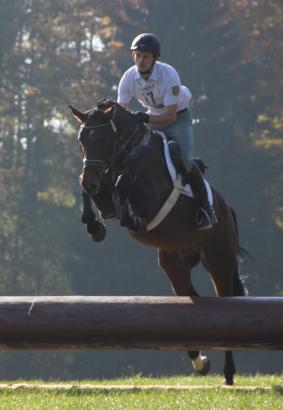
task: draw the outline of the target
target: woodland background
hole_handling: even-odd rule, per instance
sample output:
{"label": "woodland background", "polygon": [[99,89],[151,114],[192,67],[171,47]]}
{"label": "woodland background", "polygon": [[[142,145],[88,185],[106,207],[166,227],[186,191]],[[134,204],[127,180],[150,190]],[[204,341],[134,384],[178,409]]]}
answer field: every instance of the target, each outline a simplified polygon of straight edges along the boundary
{"label": "woodland background", "polygon": [[[283,175],[283,87],[283,6],[281,0],[113,0],[0,0],[0,275],[0,295],[167,295],[172,293],[169,283],[157,265],[155,250],[134,242],[116,222],[107,222],[107,239],[98,245],[92,242],[80,220],[80,192],[78,177],[81,167],[81,158],[77,138],[78,126],[68,110],[69,103],[85,111],[94,106],[100,97],[116,97],[117,87],[121,74],[132,64],[129,49],[133,37],[142,32],[155,32],[162,44],[161,60],[174,66],[180,74],[183,83],[191,89],[194,98],[195,138],[195,153],[209,165],[208,178],[223,194],[238,214],[241,243],[253,256],[253,263],[243,267],[250,295],[283,295],[283,193],[282,189]],[[109,377],[136,373],[153,374],[191,373],[192,369],[186,354],[181,352],[107,351],[91,351],[67,352],[0,352],[0,379],[20,377],[65,378]],[[243,352],[236,355],[239,372],[281,372],[282,353]],[[213,294],[208,275],[199,267],[193,276],[201,294]],[[213,353],[213,372],[222,370],[222,353]]]}

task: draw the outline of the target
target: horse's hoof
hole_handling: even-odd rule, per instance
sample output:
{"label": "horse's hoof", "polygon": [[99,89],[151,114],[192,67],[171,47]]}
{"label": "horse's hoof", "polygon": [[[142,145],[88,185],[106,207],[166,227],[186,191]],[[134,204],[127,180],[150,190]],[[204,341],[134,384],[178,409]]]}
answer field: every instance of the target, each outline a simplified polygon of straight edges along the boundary
{"label": "horse's hoof", "polygon": [[103,231],[102,228],[99,232],[94,235],[91,235],[92,240],[95,242],[100,242],[104,240],[106,235],[106,232],[105,227]]}
{"label": "horse's hoof", "polygon": [[203,376],[207,375],[210,369],[210,361],[207,356],[202,355],[200,351],[199,355],[192,360],[192,364],[194,369],[202,376]]}
{"label": "horse's hoof", "polygon": [[105,226],[101,223],[97,221],[94,222],[96,223],[87,224],[87,230],[94,242],[100,242],[104,240],[106,235],[106,230]]}
{"label": "horse's hoof", "polygon": [[143,234],[146,233],[147,229],[145,228],[147,228],[146,224],[142,219],[138,217],[134,217],[130,226],[127,227],[134,232],[139,234]]}
{"label": "horse's hoof", "polygon": [[97,220],[93,220],[89,222],[88,221],[86,228],[87,226],[87,231],[90,235],[97,234],[95,233],[99,230],[100,222],[96,221]]}
{"label": "horse's hoof", "polygon": [[232,378],[228,377],[230,378],[225,378],[224,383],[222,383],[226,386],[233,386],[234,384],[233,376]]}
{"label": "horse's hoof", "polygon": [[207,360],[205,363],[203,368],[199,370],[198,369],[198,373],[202,376],[205,376],[209,373],[211,365],[210,364],[210,360]]}
{"label": "horse's hoof", "polygon": [[91,210],[89,211],[84,211],[81,215],[81,222],[84,224],[91,224],[95,219],[95,215]]}

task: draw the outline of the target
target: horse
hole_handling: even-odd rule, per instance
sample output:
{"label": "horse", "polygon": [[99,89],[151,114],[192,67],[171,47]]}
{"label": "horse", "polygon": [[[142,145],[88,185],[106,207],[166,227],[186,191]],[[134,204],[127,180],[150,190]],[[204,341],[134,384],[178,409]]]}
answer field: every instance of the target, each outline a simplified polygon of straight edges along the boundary
{"label": "horse", "polygon": [[[240,247],[236,214],[215,188],[211,188],[215,210],[219,222],[209,230],[198,230],[195,217],[198,207],[198,199],[182,194],[178,195],[169,207],[168,198],[172,198],[173,184],[169,174],[164,155],[164,142],[159,134],[139,122],[133,113],[125,109],[115,101],[105,100],[92,109],[84,113],[70,106],[73,115],[81,124],[78,136],[83,158],[83,168],[80,177],[84,201],[82,221],[88,224],[88,229],[95,241],[103,240],[106,232],[104,224],[95,219],[90,202],[94,202],[103,219],[119,219],[121,226],[125,226],[132,237],[138,241],[157,248],[159,265],[166,272],[176,296],[199,296],[193,285],[191,278],[192,269],[201,262],[210,275],[217,297],[242,296],[246,295],[246,289],[239,275],[238,259]],[[195,370],[205,376],[210,368],[210,360],[199,351],[189,351],[188,354]],[[224,374],[226,385],[233,385],[236,370],[232,351],[225,351]],[[176,167],[180,169],[180,161],[176,161]],[[160,209],[167,211],[160,216]],[[172,152],[178,152],[176,145]]]}

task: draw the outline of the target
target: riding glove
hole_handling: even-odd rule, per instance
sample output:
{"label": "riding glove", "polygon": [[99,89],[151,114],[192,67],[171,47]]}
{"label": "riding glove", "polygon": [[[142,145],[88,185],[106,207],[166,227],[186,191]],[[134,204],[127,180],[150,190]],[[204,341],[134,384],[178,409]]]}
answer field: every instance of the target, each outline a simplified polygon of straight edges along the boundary
{"label": "riding glove", "polygon": [[137,111],[139,112],[135,112],[134,114],[139,122],[142,123],[148,123],[150,118],[149,114],[145,113],[146,112]]}

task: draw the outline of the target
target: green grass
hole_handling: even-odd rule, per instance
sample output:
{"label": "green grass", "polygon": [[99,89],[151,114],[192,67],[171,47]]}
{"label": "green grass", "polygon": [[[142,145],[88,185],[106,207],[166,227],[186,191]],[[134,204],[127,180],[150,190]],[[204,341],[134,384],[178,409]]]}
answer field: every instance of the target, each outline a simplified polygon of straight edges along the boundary
{"label": "green grass", "polygon": [[[74,409],[79,410],[93,409],[122,410],[134,409],[157,410],[169,409],[224,410],[254,409],[283,410],[283,376],[276,375],[272,376],[237,376],[235,388],[221,388],[222,376],[208,376],[204,378],[196,377],[177,377],[147,378],[139,376],[121,379],[64,382],[60,381],[52,381],[45,383],[39,380],[35,381],[0,382],[0,387],[4,384],[14,385],[14,389],[10,388],[0,389],[0,409],[12,410],[39,410],[43,409],[56,410]],[[108,391],[109,387],[114,385],[127,387],[132,385],[135,389]],[[58,384],[54,390],[41,389],[39,385],[44,384],[48,386]],[[169,390],[162,390],[153,386],[169,386]],[[21,384],[27,386],[15,388],[15,384]],[[145,389],[152,385],[152,390],[142,390],[143,385]],[[192,390],[184,389],[188,386],[195,386]],[[181,390],[174,390],[171,386],[177,386]]]}

